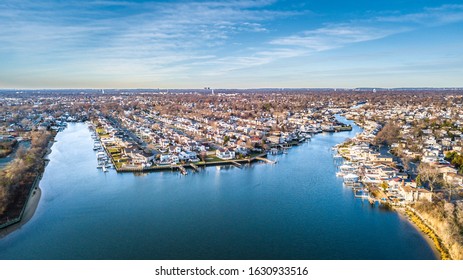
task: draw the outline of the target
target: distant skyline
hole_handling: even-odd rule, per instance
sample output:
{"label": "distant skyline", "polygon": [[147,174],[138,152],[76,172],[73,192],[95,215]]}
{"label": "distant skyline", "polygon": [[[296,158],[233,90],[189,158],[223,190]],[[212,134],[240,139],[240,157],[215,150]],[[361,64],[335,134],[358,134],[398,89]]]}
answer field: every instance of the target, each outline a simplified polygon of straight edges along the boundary
{"label": "distant skyline", "polygon": [[463,5],[461,1],[386,1],[382,0],[334,1],[245,0],[227,1],[109,1],[2,0],[0,4],[0,88],[204,88],[286,88],[427,87],[463,87]]}

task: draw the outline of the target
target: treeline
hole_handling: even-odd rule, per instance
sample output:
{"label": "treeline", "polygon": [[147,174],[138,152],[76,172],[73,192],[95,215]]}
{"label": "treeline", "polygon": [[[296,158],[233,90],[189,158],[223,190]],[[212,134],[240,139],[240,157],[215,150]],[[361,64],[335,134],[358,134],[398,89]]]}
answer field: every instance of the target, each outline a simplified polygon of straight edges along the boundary
{"label": "treeline", "polygon": [[51,132],[45,131],[37,131],[31,133],[31,146],[29,149],[21,148],[17,151],[15,159],[2,170],[0,172],[0,223],[7,216],[18,214],[17,210],[22,208],[21,202],[25,202],[30,189],[31,185],[38,173],[43,171],[44,165],[43,156],[45,153],[49,142],[53,136]]}

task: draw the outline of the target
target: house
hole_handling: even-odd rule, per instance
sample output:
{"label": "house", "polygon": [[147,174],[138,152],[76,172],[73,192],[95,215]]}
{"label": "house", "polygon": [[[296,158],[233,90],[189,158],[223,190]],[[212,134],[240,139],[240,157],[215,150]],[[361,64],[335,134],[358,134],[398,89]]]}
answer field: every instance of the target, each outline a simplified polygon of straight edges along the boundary
{"label": "house", "polygon": [[449,173],[444,173],[443,178],[445,182],[452,184],[460,185],[463,186],[463,176],[459,174],[453,173],[447,172]]}
{"label": "house", "polygon": [[240,154],[244,156],[246,156],[248,153],[248,149],[246,147],[242,146],[238,146],[235,150],[235,152]]}
{"label": "house", "polygon": [[171,155],[169,154],[161,154],[159,158],[160,162],[160,164],[168,164],[170,163]]}
{"label": "house", "polygon": [[180,160],[179,157],[180,156],[175,155],[171,155],[170,160],[170,162],[174,164],[178,164]]}
{"label": "house", "polygon": [[216,150],[216,156],[221,159],[224,160],[234,159],[235,157],[235,152],[228,149],[225,149],[221,148]]}
{"label": "house", "polygon": [[398,188],[402,186],[406,186],[414,188],[418,187],[415,181],[407,178],[405,179],[399,177],[395,177],[387,181],[389,186],[393,189],[397,190]]}
{"label": "house", "polygon": [[190,161],[195,162],[199,161],[199,157],[198,159],[197,154],[196,152],[189,152],[187,153]]}
{"label": "house", "polygon": [[377,161],[379,162],[392,163],[393,161],[393,157],[391,156],[385,155],[381,155],[377,157]]}
{"label": "house", "polygon": [[188,161],[189,159],[189,155],[185,152],[183,151],[179,153],[178,156],[180,161]]}
{"label": "house", "polygon": [[0,142],[7,142],[15,140],[13,139],[15,138],[11,135],[0,135]]}
{"label": "house", "polygon": [[446,165],[438,167],[439,174],[440,173],[444,174],[445,177],[445,173],[455,173],[455,174],[457,173],[457,169],[453,167]]}
{"label": "house", "polygon": [[424,189],[418,188],[413,188],[409,186],[403,185],[405,186],[399,186],[398,193],[404,198],[406,202],[412,202],[422,200],[426,200],[430,202],[432,202],[432,192],[429,191]]}

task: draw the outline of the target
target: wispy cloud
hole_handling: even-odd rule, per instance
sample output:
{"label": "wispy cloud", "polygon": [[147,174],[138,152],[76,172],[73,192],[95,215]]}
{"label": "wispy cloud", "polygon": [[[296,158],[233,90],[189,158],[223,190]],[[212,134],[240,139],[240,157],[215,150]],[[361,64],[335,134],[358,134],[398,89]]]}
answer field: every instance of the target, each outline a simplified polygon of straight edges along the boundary
{"label": "wispy cloud", "polygon": [[[111,1],[97,1],[81,11],[81,3],[71,2],[68,8],[56,9],[60,4],[53,1],[45,1],[39,5],[31,1],[21,1],[13,2],[8,0],[0,5],[0,46],[0,50],[30,55],[53,54],[51,58],[66,59],[98,59],[102,62],[129,59],[139,62],[144,59],[160,66],[172,63],[213,57],[213,47],[224,45],[235,36],[245,33],[255,33],[266,32],[265,21],[278,17],[290,16],[291,12],[276,11],[264,8],[275,1],[255,1],[251,0],[196,2],[160,3],[142,3]],[[127,9],[118,14],[104,9],[99,13],[101,6],[120,6]],[[138,12],[126,14],[124,13],[132,10]]]}
{"label": "wispy cloud", "polygon": [[399,14],[395,13],[391,14],[357,20],[357,19],[342,23],[331,23],[327,24],[323,27],[305,31],[292,35],[280,37],[269,42],[273,45],[280,45],[290,47],[304,48],[307,50],[304,54],[329,50],[339,48],[350,44],[381,39],[389,36],[414,30],[421,27],[433,25],[441,25],[463,21],[463,5],[445,5],[435,8],[425,8],[421,13]]}
{"label": "wispy cloud", "polygon": [[355,43],[380,39],[404,30],[393,30],[363,26],[356,26],[349,24],[336,24],[312,30],[306,31],[298,35],[293,35],[280,38],[271,41],[269,44],[301,47],[315,52],[328,50],[341,47],[347,44]]}
{"label": "wispy cloud", "polygon": [[439,7],[429,8],[424,8],[423,11],[417,13],[403,14],[395,14],[383,16],[376,17],[375,20],[379,22],[402,23],[406,24],[415,23],[421,25],[429,25],[433,26],[459,22],[463,21],[463,5],[443,5]]}

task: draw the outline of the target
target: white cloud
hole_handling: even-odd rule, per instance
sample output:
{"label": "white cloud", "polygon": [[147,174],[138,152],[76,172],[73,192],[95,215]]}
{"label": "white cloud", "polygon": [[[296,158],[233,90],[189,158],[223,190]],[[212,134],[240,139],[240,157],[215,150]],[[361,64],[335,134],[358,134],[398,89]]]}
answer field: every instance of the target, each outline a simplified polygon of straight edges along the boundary
{"label": "white cloud", "polygon": [[299,35],[293,35],[276,39],[270,42],[270,44],[300,47],[316,52],[328,50],[341,47],[347,44],[355,43],[380,39],[399,32],[403,30],[391,30],[371,27],[357,26],[353,26],[346,24],[337,24],[303,32]]}
{"label": "white cloud", "polygon": [[430,8],[426,8],[421,12],[416,13],[402,14],[390,15],[378,17],[375,20],[379,22],[402,23],[414,23],[422,25],[438,25],[454,23],[463,21],[463,5],[443,5],[439,7]]}
{"label": "white cloud", "polygon": [[269,44],[308,49],[306,53],[324,51],[339,48],[349,44],[369,41],[381,39],[396,34],[407,32],[421,27],[441,25],[463,21],[463,5],[445,5],[435,8],[425,8],[421,13],[398,14],[355,20],[343,23],[327,24],[323,27],[302,32],[292,35],[282,37],[271,40]]}
{"label": "white cloud", "polygon": [[[168,67],[173,67],[182,64],[187,70],[189,64],[216,56],[216,47],[234,42],[234,37],[244,33],[256,33],[267,32],[265,21],[294,14],[290,12],[273,11],[265,8],[275,1],[244,0],[224,1],[161,3],[142,3],[111,1],[97,1],[89,4],[71,1],[68,6],[52,1],[44,1],[39,4],[34,1],[24,0],[15,2],[6,0],[0,6],[0,53],[14,53],[23,57],[32,57],[31,63],[40,61],[41,57],[47,63],[59,63],[63,66],[67,64],[76,68],[91,68],[90,71],[108,71],[107,66],[113,63],[129,64],[133,63],[141,64],[136,69],[148,69],[155,73],[160,73]],[[108,6],[121,6],[135,12],[118,14],[101,8]],[[126,67],[114,67],[111,71],[122,70]]]}

